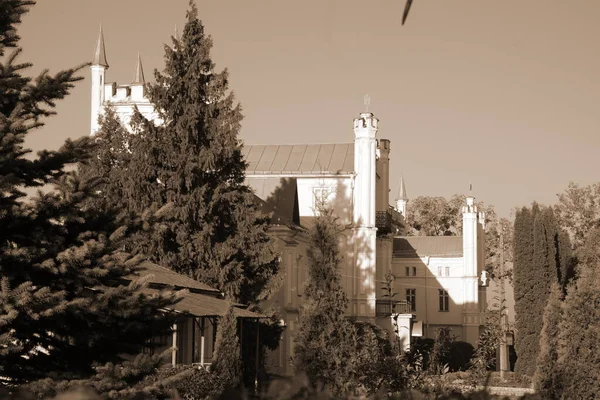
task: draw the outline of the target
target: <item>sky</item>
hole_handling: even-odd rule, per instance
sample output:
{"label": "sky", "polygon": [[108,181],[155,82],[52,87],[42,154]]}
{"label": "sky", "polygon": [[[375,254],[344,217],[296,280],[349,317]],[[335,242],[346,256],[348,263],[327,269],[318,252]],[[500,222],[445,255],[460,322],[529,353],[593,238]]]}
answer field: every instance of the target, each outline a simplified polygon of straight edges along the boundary
{"label": "sky", "polygon": [[[230,73],[230,86],[243,108],[244,117],[241,139],[247,144],[294,144],[352,142],[352,120],[365,110],[364,95],[371,97],[370,111],[380,119],[378,137],[391,140],[390,169],[391,202],[396,197],[402,173],[409,197],[467,194],[471,183],[476,200],[493,205],[500,216],[510,217],[512,209],[532,203],[553,204],[571,180],[584,186],[599,181],[600,159],[600,50],[600,0],[415,0],[405,25],[400,25],[405,0],[196,0],[200,17],[215,43],[211,54],[218,69],[227,68]],[[33,62],[32,76],[47,68],[51,73],[91,61],[101,23],[109,67],[105,81],[126,84],[133,80],[138,51],[141,56],[147,82],[153,78],[152,70],[164,68],[164,45],[170,42],[176,26],[182,31],[189,0],[39,0],[18,28],[24,50],[19,61]],[[67,139],[90,134],[90,70],[85,67],[71,95],[57,104],[57,115],[48,120],[45,126],[29,136],[26,145],[33,150],[56,149]]]}

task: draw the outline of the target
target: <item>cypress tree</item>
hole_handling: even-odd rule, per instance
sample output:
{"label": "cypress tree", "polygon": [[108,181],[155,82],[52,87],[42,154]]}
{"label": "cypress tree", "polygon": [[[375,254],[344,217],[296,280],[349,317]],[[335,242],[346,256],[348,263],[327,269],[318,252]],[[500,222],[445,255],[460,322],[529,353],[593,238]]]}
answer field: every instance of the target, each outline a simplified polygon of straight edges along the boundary
{"label": "cypress tree", "polygon": [[531,319],[531,304],[534,299],[533,294],[536,281],[532,270],[533,258],[533,221],[532,210],[524,207],[516,212],[514,227],[514,280],[515,302],[515,323],[517,332],[515,339],[515,347],[519,358],[518,359],[515,368],[516,372],[527,374],[530,370],[532,361],[534,344],[537,338],[537,333],[532,328],[529,322]]}
{"label": "cypress tree", "polygon": [[540,337],[540,350],[536,364],[537,366],[534,378],[534,383],[539,394],[545,399],[557,399],[561,398],[562,376],[558,362],[559,327],[559,323],[562,319],[562,289],[558,283],[553,283],[548,301],[544,312],[543,321],[543,326]]}
{"label": "cypress tree", "polygon": [[[539,333],[542,329],[544,312],[552,289],[552,285],[559,284],[562,290],[571,275],[572,264],[567,235],[557,224],[552,208],[545,206],[542,210],[535,202],[530,213],[526,210],[522,210],[515,220],[515,233],[519,226],[519,237],[515,236],[515,299],[517,338],[516,348],[518,356],[516,371],[533,377],[536,367],[536,363],[540,350],[540,342]],[[531,215],[531,220],[527,215]]]}
{"label": "cypress tree", "polygon": [[[269,219],[260,212],[251,189],[244,184],[246,164],[243,160],[239,138],[242,117],[240,105],[235,103],[233,93],[228,91],[229,80],[227,70],[217,71],[210,57],[212,41],[198,17],[196,6],[191,2],[181,39],[173,39],[173,47],[165,46],[165,69],[161,72],[155,71],[156,83],[147,85],[148,96],[163,123],[157,126],[137,113],[133,119],[134,134],[128,141],[128,153],[121,164],[115,163],[108,152],[101,153],[88,173],[108,173],[103,193],[104,202],[112,208],[139,215],[150,209],[156,210],[168,204],[161,223],[131,243],[133,249],[147,253],[158,263],[218,288],[232,300],[244,303],[255,303],[268,297],[275,289],[270,283],[278,271],[278,258],[271,239],[267,234]],[[109,114],[99,140],[104,149],[111,146],[106,134],[115,129],[105,125],[114,123],[114,117]],[[111,166],[110,171],[106,171],[98,164]]]}
{"label": "cypress tree", "polygon": [[[86,208],[86,202],[96,193],[98,181],[94,179],[83,179],[75,173],[65,171],[66,164],[84,161],[93,150],[93,143],[87,138],[68,142],[57,152],[41,151],[36,158],[27,158],[29,151],[22,146],[27,134],[43,125],[43,119],[54,114],[52,109],[56,101],[66,96],[77,80],[78,68],[67,69],[52,76],[45,71],[34,80],[23,73],[32,64],[16,62],[20,49],[5,53],[18,44],[15,26],[34,1],[0,1],[0,146],[0,318],[0,366],[1,384],[19,384],[41,378],[64,379],[84,378],[94,373],[93,364],[120,361],[123,354],[140,352],[150,329],[156,328],[158,333],[169,325],[158,310],[172,303],[173,296],[150,298],[141,293],[142,282],[125,283],[125,279],[135,268],[139,259],[121,251],[126,230],[111,211]],[[56,184],[56,190],[45,194],[40,193],[30,202],[26,201],[23,189],[39,187],[48,184]]]}
{"label": "cypress tree", "polygon": [[348,304],[348,300],[342,284],[339,266],[341,260],[339,252],[337,235],[340,229],[331,209],[326,208],[321,205],[310,232],[310,246],[308,251],[309,271],[304,293],[305,301],[301,308],[299,320],[299,330],[295,340],[295,363],[297,370],[304,372],[313,385],[322,384],[338,395],[351,390],[353,366],[351,361],[354,355],[356,338],[355,330],[351,323],[345,319],[344,314]]}

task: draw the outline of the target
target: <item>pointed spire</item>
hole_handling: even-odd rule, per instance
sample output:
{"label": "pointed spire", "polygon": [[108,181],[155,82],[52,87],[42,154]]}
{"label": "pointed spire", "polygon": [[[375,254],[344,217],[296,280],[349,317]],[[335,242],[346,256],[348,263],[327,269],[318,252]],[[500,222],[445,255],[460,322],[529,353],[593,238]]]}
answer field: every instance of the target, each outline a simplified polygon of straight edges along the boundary
{"label": "pointed spire", "polygon": [[175,40],[179,40],[179,35],[178,31],[177,24],[175,24],[175,28],[174,35]]}
{"label": "pointed spire", "polygon": [[405,185],[402,173],[400,179],[400,185],[397,200],[406,200],[407,202],[408,198],[406,192]]}
{"label": "pointed spire", "polygon": [[136,69],[134,79],[132,83],[135,84],[144,84],[145,80],[143,70],[141,59],[139,52],[138,51],[138,55]]}
{"label": "pointed spire", "polygon": [[109,68],[106,58],[105,48],[103,34],[102,25],[100,25],[100,30],[96,47],[93,60],[91,65],[95,65],[104,66],[105,68]]}

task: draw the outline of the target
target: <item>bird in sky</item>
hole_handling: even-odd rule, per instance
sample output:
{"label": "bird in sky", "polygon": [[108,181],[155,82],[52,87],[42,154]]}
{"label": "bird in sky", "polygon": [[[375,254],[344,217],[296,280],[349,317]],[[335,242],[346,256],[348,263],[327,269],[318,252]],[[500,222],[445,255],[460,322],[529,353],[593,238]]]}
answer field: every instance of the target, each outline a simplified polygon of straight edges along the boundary
{"label": "bird in sky", "polygon": [[405,22],[409,12],[410,8],[412,4],[412,0],[407,0],[404,11],[402,20],[402,24],[403,26]]}

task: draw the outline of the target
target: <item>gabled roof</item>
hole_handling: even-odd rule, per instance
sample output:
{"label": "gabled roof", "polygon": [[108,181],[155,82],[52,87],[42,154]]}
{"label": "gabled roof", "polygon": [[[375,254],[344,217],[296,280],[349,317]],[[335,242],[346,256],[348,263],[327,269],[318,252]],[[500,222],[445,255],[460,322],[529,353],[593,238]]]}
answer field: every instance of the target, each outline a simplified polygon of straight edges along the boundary
{"label": "gabled roof", "polygon": [[393,238],[393,258],[417,258],[427,256],[433,257],[454,258],[463,256],[463,241],[461,236],[403,236]]}
{"label": "gabled roof", "polygon": [[261,175],[266,174],[293,175],[350,174],[354,172],[354,143],[343,143],[339,144],[284,145],[243,145],[243,155],[248,164],[246,175]]}
{"label": "gabled roof", "polygon": [[[194,315],[200,317],[216,317],[226,315],[229,311],[231,303],[223,299],[216,298],[212,296],[198,293],[188,292],[183,295],[180,301],[173,305],[169,306],[169,309]],[[247,310],[243,308],[239,308],[234,305],[233,309],[236,316],[243,318],[264,318],[264,315]],[[149,288],[145,288],[141,291],[151,296],[157,294],[160,290]]]}
{"label": "gabled roof", "polygon": [[128,278],[137,278],[146,276],[151,274],[153,275],[148,282],[150,284],[161,284],[179,289],[183,288],[199,290],[204,292],[217,294],[221,293],[216,289],[205,284],[161,266],[158,265],[149,261],[146,261],[140,264],[140,271],[136,273],[136,276],[131,276]]}

